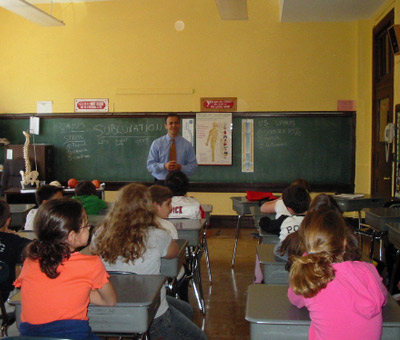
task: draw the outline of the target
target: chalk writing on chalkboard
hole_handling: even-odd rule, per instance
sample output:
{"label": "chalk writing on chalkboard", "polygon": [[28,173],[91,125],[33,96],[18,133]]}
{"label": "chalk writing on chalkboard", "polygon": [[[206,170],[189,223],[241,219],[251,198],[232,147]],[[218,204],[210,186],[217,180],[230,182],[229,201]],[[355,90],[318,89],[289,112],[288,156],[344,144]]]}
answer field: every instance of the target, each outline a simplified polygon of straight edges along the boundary
{"label": "chalk writing on chalkboard", "polygon": [[75,122],[67,123],[61,122],[58,126],[60,132],[62,136],[63,145],[67,151],[67,159],[70,161],[82,159],[86,159],[90,158],[90,154],[87,145],[86,138],[85,140],[86,127],[85,123],[81,122]]}
{"label": "chalk writing on chalkboard", "polygon": [[277,119],[263,119],[258,122],[258,126],[262,131],[262,133],[256,134],[256,143],[260,149],[267,148],[275,148],[284,147],[288,146],[287,136],[301,137],[303,133],[301,128],[296,125],[296,121],[292,119],[277,120]]}
{"label": "chalk writing on chalkboard", "polygon": [[147,140],[152,137],[147,135],[147,133],[157,131],[163,131],[164,128],[162,124],[157,124],[149,123],[145,124],[139,123],[137,124],[129,124],[125,125],[121,124],[98,124],[93,127],[93,130],[97,139],[99,145],[104,144],[109,144],[111,143],[116,146],[124,146],[128,141],[133,140],[136,145],[146,144]]}

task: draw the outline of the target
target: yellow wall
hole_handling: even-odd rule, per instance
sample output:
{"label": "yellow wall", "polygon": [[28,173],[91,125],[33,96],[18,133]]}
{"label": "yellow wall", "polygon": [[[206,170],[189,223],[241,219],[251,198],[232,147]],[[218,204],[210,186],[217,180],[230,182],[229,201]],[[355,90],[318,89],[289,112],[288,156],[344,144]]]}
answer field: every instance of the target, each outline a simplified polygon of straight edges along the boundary
{"label": "yellow wall", "polygon": [[[0,27],[2,32],[0,48],[2,64],[8,66],[0,68],[0,78],[8,84],[0,89],[0,113],[18,113],[35,112],[37,100],[53,100],[54,112],[73,112],[73,98],[109,98],[111,110],[118,112],[149,111],[198,111],[201,96],[237,96],[239,102],[238,111],[279,111],[336,110],[337,99],[357,99],[357,23],[279,23],[278,1],[252,1],[248,3],[249,21],[224,21],[220,19],[214,0],[146,0],[53,4],[53,14],[66,23],[66,27],[41,27],[0,8]],[[185,21],[185,29],[181,32],[175,31],[174,24],[177,20]]]}
{"label": "yellow wall", "polygon": [[[0,58],[2,65],[0,69],[0,113],[36,113],[36,101],[52,99],[54,112],[73,112],[73,98],[109,98],[111,111],[119,112],[184,111],[198,111],[200,98],[204,96],[233,96],[238,98],[238,111],[329,111],[337,109],[337,99],[354,99],[357,103],[356,160],[356,191],[369,193],[370,189],[371,145],[371,132],[372,30],[383,14],[399,4],[400,0],[388,1],[371,20],[354,22],[316,23],[279,23],[279,1],[248,1],[249,21],[224,21],[220,19],[214,0],[119,0],[121,1],[53,4],[53,15],[67,23],[65,27],[41,27],[0,8]],[[238,194],[197,194],[203,203],[214,203],[214,213],[231,214],[229,197]],[[179,33],[173,26],[177,20],[185,21],[185,29]],[[396,59],[396,94],[399,87],[398,67],[399,59]],[[48,12],[48,6],[38,5]]]}

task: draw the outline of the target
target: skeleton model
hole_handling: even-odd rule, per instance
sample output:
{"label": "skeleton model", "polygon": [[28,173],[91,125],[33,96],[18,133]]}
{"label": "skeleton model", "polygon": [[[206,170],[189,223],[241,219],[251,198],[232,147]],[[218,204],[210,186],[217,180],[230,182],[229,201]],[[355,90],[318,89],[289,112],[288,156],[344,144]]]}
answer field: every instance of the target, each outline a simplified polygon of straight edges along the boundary
{"label": "skeleton model", "polygon": [[0,144],[9,145],[10,143],[7,138],[0,138]]}
{"label": "skeleton model", "polygon": [[29,185],[39,187],[39,172],[35,170],[31,172],[31,167],[29,159],[29,153],[30,135],[27,131],[23,131],[23,133],[25,137],[25,141],[23,149],[23,155],[25,162],[25,173],[22,169],[20,172],[22,178],[21,185],[23,189],[25,185]]}

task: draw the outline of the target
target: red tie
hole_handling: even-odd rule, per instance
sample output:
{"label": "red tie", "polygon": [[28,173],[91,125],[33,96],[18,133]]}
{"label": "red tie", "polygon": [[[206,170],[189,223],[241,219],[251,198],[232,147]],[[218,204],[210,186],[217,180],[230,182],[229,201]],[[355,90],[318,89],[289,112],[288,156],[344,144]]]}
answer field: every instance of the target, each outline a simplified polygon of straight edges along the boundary
{"label": "red tie", "polygon": [[175,161],[175,163],[177,159],[176,154],[176,144],[174,139],[171,139],[171,143],[172,143],[170,147],[170,155],[169,153],[170,159],[168,160],[172,161]]}

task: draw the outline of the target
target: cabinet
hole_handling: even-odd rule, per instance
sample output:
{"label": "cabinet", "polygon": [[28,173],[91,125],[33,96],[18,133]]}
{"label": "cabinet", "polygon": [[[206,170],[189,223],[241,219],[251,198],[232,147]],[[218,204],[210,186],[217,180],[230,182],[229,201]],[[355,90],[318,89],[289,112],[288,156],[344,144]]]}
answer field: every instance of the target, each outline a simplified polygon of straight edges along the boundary
{"label": "cabinet", "polygon": [[[39,180],[48,183],[54,180],[54,149],[53,145],[45,144],[35,144],[33,145],[29,145],[29,159],[31,163],[32,170],[35,170],[37,164],[37,169],[39,172]],[[6,145],[5,148],[5,163],[9,159],[23,159],[23,145]]]}

